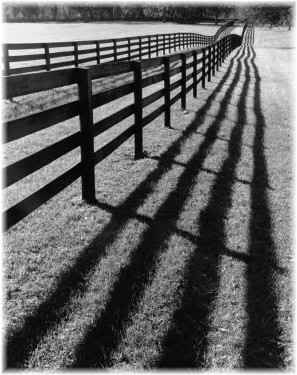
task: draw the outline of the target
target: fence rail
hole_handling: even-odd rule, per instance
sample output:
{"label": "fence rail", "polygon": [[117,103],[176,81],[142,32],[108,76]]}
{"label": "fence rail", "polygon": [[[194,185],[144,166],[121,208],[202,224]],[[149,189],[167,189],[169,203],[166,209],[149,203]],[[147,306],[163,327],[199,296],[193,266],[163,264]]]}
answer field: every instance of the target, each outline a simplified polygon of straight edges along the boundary
{"label": "fence rail", "polygon": [[[205,86],[206,79],[210,80],[226,57],[235,48],[241,44],[241,36],[231,34],[222,38],[211,46],[142,61],[120,62],[107,63],[94,66],[68,69],[50,72],[35,73],[16,76],[8,76],[4,78],[5,94],[7,98],[25,95],[58,87],[77,84],[80,99],[69,103],[5,123],[4,142],[8,143],[37,132],[79,115],[80,127],[79,131],[35,153],[4,168],[5,187],[12,185],[25,177],[75,149],[80,148],[81,161],[75,165],[45,186],[9,209],[5,213],[5,229],[8,229],[80,177],[82,182],[82,198],[88,202],[95,202],[95,166],[109,155],[130,137],[134,136],[135,159],[143,156],[143,128],[164,112],[164,125],[170,128],[170,107],[180,99],[182,108],[186,108],[187,93],[192,91],[194,97],[197,97],[197,85]],[[124,82],[121,86],[96,94],[92,93],[92,82],[98,78],[125,73],[131,72],[133,76],[132,82]],[[98,150],[94,150],[94,138],[101,134],[130,116],[134,116],[133,123],[119,135]],[[133,95],[133,102],[120,110],[116,109],[106,117],[95,123],[93,117],[93,110],[128,94]],[[162,99],[162,104],[144,116],[144,108]],[[159,82],[158,88],[154,86],[148,96],[144,96],[144,88],[152,86]],[[143,77],[144,69],[160,67],[157,71],[152,70],[148,77]],[[179,93],[174,92],[179,88]]]}
{"label": "fence rail", "polygon": [[232,29],[235,21],[229,21],[220,27],[214,36],[207,36],[195,33],[177,33],[136,36],[111,39],[83,41],[41,43],[12,43],[4,44],[4,75],[10,75],[41,71],[50,71],[56,69],[96,64],[113,61],[115,62],[147,59],[189,48],[209,45],[215,43],[219,38],[224,36]]}

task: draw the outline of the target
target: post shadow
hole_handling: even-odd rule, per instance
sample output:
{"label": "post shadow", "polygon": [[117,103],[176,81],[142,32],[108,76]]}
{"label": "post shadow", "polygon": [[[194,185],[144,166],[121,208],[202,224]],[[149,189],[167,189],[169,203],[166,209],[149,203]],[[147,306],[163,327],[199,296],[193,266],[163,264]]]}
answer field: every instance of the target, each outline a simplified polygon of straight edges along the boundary
{"label": "post shadow", "polygon": [[244,47],[245,52],[239,63],[244,69],[245,80],[238,104],[238,123],[233,127],[228,146],[228,155],[224,161],[211,190],[209,202],[199,217],[200,232],[196,250],[189,260],[185,276],[185,285],[182,299],[180,303],[180,308],[175,311],[170,327],[163,341],[161,355],[154,367],[161,368],[202,368],[205,364],[205,356],[208,346],[207,336],[210,328],[210,316],[213,310],[220,282],[219,272],[221,257],[226,247],[225,242],[225,220],[232,203],[232,187],[236,178],[236,167],[239,161],[241,154],[243,129],[246,123],[246,111],[245,107],[246,97],[250,83],[250,75],[247,63],[249,56],[248,48]]}
{"label": "post shadow", "polygon": [[177,220],[185,202],[189,195],[199,172],[210,148],[215,141],[228,104],[241,73],[241,64],[238,64],[234,77],[222,101],[218,115],[206,132],[205,137],[198,150],[189,161],[178,181],[176,188],[170,194],[158,210],[153,220],[153,224],[145,231],[137,248],[133,251],[130,263],[121,270],[108,299],[106,307],[94,326],[90,327],[82,343],[78,346],[75,355],[77,361],[70,367],[81,368],[104,367],[111,366],[111,355],[120,342],[121,334],[129,321],[129,317],[135,312],[144,292],[155,272],[157,257],[172,233],[172,227]]}
{"label": "post shadow", "polygon": [[275,270],[272,265],[277,263],[275,252],[275,246],[272,231],[272,222],[267,191],[267,186],[269,186],[269,178],[266,159],[264,149],[266,123],[261,107],[261,80],[258,69],[255,63],[256,52],[252,49],[251,69],[255,77],[254,99],[255,127],[255,131],[253,147],[253,177],[251,183],[251,214],[249,226],[249,255],[255,260],[248,264],[246,275],[247,283],[247,303],[248,321],[245,348],[243,355],[244,367],[252,369],[261,368],[280,368],[284,367],[283,360],[283,348],[279,345],[281,333],[278,320],[277,301],[275,290]]}
{"label": "post shadow", "polygon": [[55,289],[48,297],[31,315],[26,318],[23,326],[13,332],[8,332],[6,340],[6,368],[23,368],[26,362],[39,342],[49,331],[57,325],[67,312],[67,306],[72,298],[79,294],[83,294],[86,287],[88,278],[100,261],[106,254],[106,250],[115,239],[131,216],[131,212],[135,211],[153,191],[153,188],[161,178],[172,166],[170,161],[179,153],[183,143],[199,126],[200,122],[231,73],[236,58],[236,54],[231,60],[228,68],[221,81],[210,96],[205,104],[197,113],[197,120],[190,124],[188,128],[183,132],[180,138],[176,141],[162,154],[158,167],[150,173],[117,209],[117,214],[112,216],[111,220],[93,240],[89,246],[83,250],[71,267],[63,272],[60,276]]}

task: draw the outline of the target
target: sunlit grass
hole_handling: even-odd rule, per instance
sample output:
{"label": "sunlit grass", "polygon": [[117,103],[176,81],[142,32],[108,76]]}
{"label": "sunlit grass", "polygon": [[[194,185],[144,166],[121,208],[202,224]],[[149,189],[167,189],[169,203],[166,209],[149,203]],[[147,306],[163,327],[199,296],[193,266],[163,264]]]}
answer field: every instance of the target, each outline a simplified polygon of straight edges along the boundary
{"label": "sunlit grass", "polygon": [[[81,201],[80,181],[76,182],[8,231],[5,240],[6,317],[8,333],[12,335],[22,328],[29,316],[36,317],[41,304],[49,309],[42,311],[39,334],[28,351],[22,366],[32,368],[63,368],[87,362],[112,368],[141,370],[162,365],[165,352],[177,354],[172,361],[182,358],[190,362],[189,353],[194,356],[193,367],[203,364],[205,368],[241,368],[244,364],[243,356],[249,316],[247,308],[248,267],[254,263],[249,257],[252,183],[256,117],[253,113],[254,77],[250,61],[241,68],[240,83],[233,82],[239,65],[236,58],[228,77],[223,77],[231,63],[229,58],[205,91],[199,88],[197,100],[188,95],[187,113],[181,112],[179,102],[172,110],[172,129],[165,129],[162,115],[144,130],[145,158],[133,161],[133,138],[96,167],[96,196],[99,204],[91,206]],[[291,262],[289,224],[291,171],[288,167],[291,157],[289,121],[282,123],[288,109],[287,103],[279,100],[278,91],[287,87],[287,81],[271,83],[270,77],[264,75],[269,55],[259,55],[255,61],[262,76],[262,104],[266,121],[264,150],[269,178],[267,189],[277,267],[273,269],[274,292],[277,296],[277,311],[264,311],[264,321],[276,316],[282,332],[275,339],[283,350],[282,367],[291,367],[291,292],[289,271]],[[240,111],[246,111],[246,121],[242,129],[240,153],[235,166],[228,158],[237,146],[229,143],[236,139],[240,101]],[[43,140],[36,138],[26,147],[31,152],[55,137],[54,132]],[[252,72],[246,98],[240,98],[244,85],[247,65]],[[32,185],[20,182],[16,195],[27,194]],[[72,131],[76,125],[70,121],[56,133]],[[280,67],[286,66],[281,53],[275,56]],[[53,168],[43,176],[50,180],[57,171]],[[198,112],[211,99],[205,115]],[[184,346],[179,346],[181,341],[173,342],[172,337],[183,338]],[[214,94],[222,79],[226,79],[218,92]],[[33,325],[26,335],[34,333],[36,329]],[[277,74],[270,64],[270,74]],[[219,254],[212,254],[215,245]],[[219,108],[226,107],[222,116]],[[270,113],[274,105],[277,111]],[[266,368],[270,363],[261,363]]]}

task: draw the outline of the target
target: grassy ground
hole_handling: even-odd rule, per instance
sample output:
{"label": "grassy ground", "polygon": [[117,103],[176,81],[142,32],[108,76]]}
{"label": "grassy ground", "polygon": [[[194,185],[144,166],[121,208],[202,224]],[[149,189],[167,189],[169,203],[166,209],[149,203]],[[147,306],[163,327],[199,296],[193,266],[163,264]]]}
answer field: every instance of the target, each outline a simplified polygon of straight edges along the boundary
{"label": "grassy ground", "polygon": [[167,22],[163,23],[157,22],[99,22],[95,23],[8,23],[2,23],[3,39],[6,42],[15,43],[19,42],[21,43],[65,41],[74,40],[83,40],[106,39],[114,38],[162,33],[185,32],[189,32],[200,33],[204,35],[214,35],[216,31],[220,26],[208,25],[179,24]]}
{"label": "grassy ground", "polygon": [[[4,23],[2,29],[3,38],[5,42],[19,43],[46,42],[58,42],[76,40],[94,40],[107,39],[143,35],[149,35],[178,32],[183,33],[198,33],[204,35],[214,35],[221,25],[189,24],[164,23],[156,22],[100,22],[96,23]],[[9,63],[11,69],[28,66],[40,65],[44,64],[44,59],[37,60],[14,62]],[[11,52],[14,55],[35,54],[44,54],[43,48],[32,50],[18,50]],[[63,57],[51,58],[51,63],[68,62],[73,60],[73,56]],[[51,47],[50,52],[73,51],[73,47],[67,47]],[[93,57],[96,61],[96,52],[84,54],[84,58]],[[88,45],[80,46],[79,49],[87,49],[94,48],[94,45]],[[80,67],[90,65],[90,61],[86,63],[80,63]],[[113,61],[112,57],[108,59],[104,58],[104,62]],[[110,52],[106,51],[102,53],[102,57]],[[235,30],[241,30],[243,27],[235,27]],[[104,45],[112,48],[112,43]],[[156,53],[152,53],[152,57],[156,57]]]}
{"label": "grassy ground", "polygon": [[[133,161],[133,140],[128,141],[96,168],[96,205],[90,206],[80,201],[80,181],[76,182],[10,230],[5,239],[6,320],[8,336],[7,357],[10,366],[33,368],[49,368],[106,367],[116,369],[173,368],[292,368],[292,258],[291,249],[292,113],[291,76],[293,69],[290,33],[282,34],[278,31],[256,29],[255,46],[237,49],[224,63],[206,90],[199,89],[197,99],[188,97],[187,113],[181,112],[178,102],[172,111],[172,129],[164,129],[162,116],[146,128],[144,134],[146,157],[137,161]],[[32,188],[32,181],[19,186],[8,195],[9,204]],[[18,145],[19,155],[54,138],[54,134],[34,140],[39,145]],[[78,124],[74,120],[56,128],[60,136],[73,131]],[[58,171],[54,165],[52,172],[45,171],[36,185]],[[7,163],[15,157],[12,149],[7,152]],[[65,165],[74,161],[71,155]]]}

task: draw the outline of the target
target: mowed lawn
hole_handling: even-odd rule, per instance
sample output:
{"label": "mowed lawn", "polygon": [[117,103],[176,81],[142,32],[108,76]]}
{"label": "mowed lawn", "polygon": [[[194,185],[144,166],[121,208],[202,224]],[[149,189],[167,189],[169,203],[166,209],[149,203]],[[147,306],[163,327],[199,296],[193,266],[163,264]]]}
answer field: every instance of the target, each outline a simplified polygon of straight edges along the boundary
{"label": "mowed lawn", "polygon": [[10,43],[57,42],[76,40],[90,40],[107,39],[143,35],[168,33],[187,32],[200,33],[204,35],[214,35],[220,25],[202,24],[183,24],[167,22],[166,23],[154,22],[113,22],[81,23],[62,23],[3,23],[2,27],[3,33],[3,41]]}
{"label": "mowed lawn", "polygon": [[[5,313],[8,340],[7,357],[10,366],[33,368],[52,368],[104,367],[116,369],[177,368],[292,368],[292,209],[292,151],[293,69],[294,47],[292,34],[284,29],[255,29],[255,45],[235,50],[227,59],[205,90],[199,88],[197,100],[188,95],[187,112],[181,111],[179,102],[172,109],[172,129],[165,129],[163,114],[144,130],[145,157],[134,162],[132,138],[96,167],[96,205],[88,205],[81,201],[81,189],[79,180],[9,230],[4,239],[4,255],[6,292]],[[4,164],[9,163],[79,129],[78,119],[65,122],[33,137],[28,137],[4,150]],[[75,151],[8,190],[4,204],[9,206],[38,188],[77,160],[79,152]],[[127,97],[116,108],[128,103],[133,98]],[[124,128],[133,117],[119,127]],[[27,104],[28,111],[32,111],[32,104]],[[109,137],[119,131],[115,128]]]}

